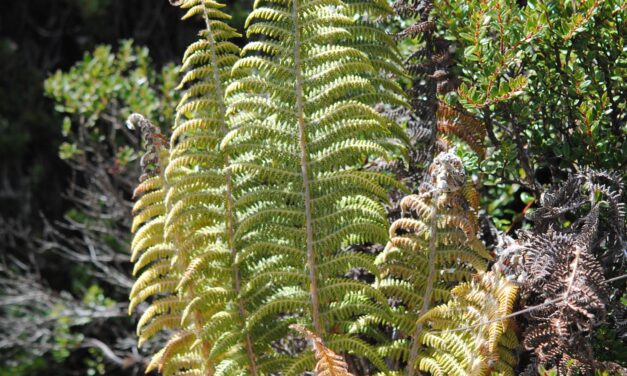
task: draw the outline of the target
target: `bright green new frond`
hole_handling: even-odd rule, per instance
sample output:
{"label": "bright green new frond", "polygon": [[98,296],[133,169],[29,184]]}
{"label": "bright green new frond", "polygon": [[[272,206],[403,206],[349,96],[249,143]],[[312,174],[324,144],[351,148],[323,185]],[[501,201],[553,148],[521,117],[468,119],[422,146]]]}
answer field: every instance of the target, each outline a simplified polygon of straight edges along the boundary
{"label": "bright green new frond", "polygon": [[332,280],[326,281],[325,285],[319,291],[321,303],[325,305],[335,301],[341,301],[349,292],[353,294],[358,293],[364,294],[376,302],[385,305],[386,301],[385,295],[378,290],[369,285],[364,282],[344,279],[336,279]]}

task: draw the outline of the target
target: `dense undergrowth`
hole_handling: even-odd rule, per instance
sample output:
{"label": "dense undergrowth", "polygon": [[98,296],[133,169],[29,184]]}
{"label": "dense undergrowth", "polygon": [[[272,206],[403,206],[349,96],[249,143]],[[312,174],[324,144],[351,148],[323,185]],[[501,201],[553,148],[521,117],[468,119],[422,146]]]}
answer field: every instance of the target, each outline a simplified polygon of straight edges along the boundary
{"label": "dense undergrowth", "polygon": [[[0,268],[3,304],[0,348],[11,354],[0,369],[7,374],[33,374],[46,361],[60,364],[80,357],[91,374],[158,372],[165,375],[268,375],[272,374],[403,375],[624,374],[627,366],[624,187],[626,112],[625,4],[621,1],[396,1],[256,1],[247,19],[236,4],[227,6],[208,0],[185,0],[175,2],[199,36],[186,49],[180,66],[155,70],[146,52],[125,41],[117,51],[101,46],[68,71],[51,75],[44,88],[65,118],[60,156],[74,171],[69,196],[72,206],[62,222],[46,223],[44,234],[34,237],[16,221],[4,220],[9,251]],[[91,287],[59,295],[42,280],[36,266],[13,250],[19,248],[51,252],[74,265],[92,265],[72,278]],[[137,322],[138,349],[130,329]],[[133,324],[123,317],[127,308],[133,313]],[[103,337],[101,323],[114,323]],[[130,307],[123,299],[130,292]]]}

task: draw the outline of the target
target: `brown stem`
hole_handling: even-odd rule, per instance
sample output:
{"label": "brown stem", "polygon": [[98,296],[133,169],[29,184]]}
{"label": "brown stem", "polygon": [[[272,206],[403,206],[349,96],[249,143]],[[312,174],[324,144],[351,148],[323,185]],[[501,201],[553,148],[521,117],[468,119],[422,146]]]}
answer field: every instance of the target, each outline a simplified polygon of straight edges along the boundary
{"label": "brown stem", "polygon": [[306,235],[307,267],[309,271],[309,283],[312,306],[312,317],[313,325],[316,335],[322,337],[324,332],[320,318],[319,302],[317,282],[317,268],[313,244],[314,242],[313,238],[312,201],[310,189],[308,153],[307,146],[307,132],[304,115],[303,80],[301,69],[300,43],[300,35],[298,13],[298,0],[293,0],[292,5],[292,15],[294,26],[294,55],[295,77],[296,111],[297,121],[298,119],[301,173],[303,181]]}
{"label": "brown stem", "polygon": [[[432,297],[436,273],[436,258],[437,236],[437,216],[438,212],[437,207],[440,193],[437,189],[433,194],[432,199],[432,211],[430,215],[429,232],[428,274],[425,284],[425,290],[423,296],[422,306],[418,316],[420,318],[429,310]],[[416,372],[415,364],[421,347],[420,336],[423,330],[423,322],[418,322],[414,331],[412,341],[407,368],[407,372],[408,376],[414,376]]]}

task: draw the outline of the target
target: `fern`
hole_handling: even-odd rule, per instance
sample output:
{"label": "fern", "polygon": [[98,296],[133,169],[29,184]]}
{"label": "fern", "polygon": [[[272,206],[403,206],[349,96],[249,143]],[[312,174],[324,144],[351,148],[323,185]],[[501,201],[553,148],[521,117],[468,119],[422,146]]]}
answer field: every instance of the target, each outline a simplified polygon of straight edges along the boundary
{"label": "fern", "polygon": [[[169,153],[164,138],[156,127],[140,115],[134,114],[129,117],[128,123],[130,127],[139,127],[148,150],[141,160],[143,172],[140,182],[133,195],[139,198],[133,208],[134,218],[131,231],[135,233],[131,246],[131,261],[135,263],[133,273],[138,276],[130,293],[129,314],[141,303],[150,299],[150,305],[142,314],[137,325],[137,332],[140,346],[161,331],[173,331],[177,333],[174,338],[189,338],[191,332],[180,324],[181,316],[185,303],[176,294],[176,287],[180,274],[176,268],[172,268],[171,264],[176,254],[174,246],[164,238],[166,183],[165,185],[164,171],[169,161]],[[170,342],[158,353],[153,358],[147,369],[161,369],[165,363],[164,354],[183,354],[191,350],[191,342],[173,348]]]}
{"label": "fern", "polygon": [[457,375],[461,376],[472,375],[515,375],[514,369],[517,359],[511,352],[518,346],[513,319],[502,319],[511,314],[517,295],[518,288],[515,284],[492,272],[475,275],[472,281],[457,286],[451,291],[452,299],[446,304],[435,307],[420,318],[419,322],[428,324],[429,328],[422,336],[421,341],[425,346],[425,350],[418,358],[419,368],[433,375]]}
{"label": "fern", "polygon": [[390,241],[383,252],[376,258],[384,276],[377,286],[390,297],[399,302],[393,324],[410,340],[403,339],[385,350],[390,357],[407,361],[407,374],[414,375],[424,329],[423,322],[417,320],[425,314],[433,304],[450,300],[449,285],[470,279],[472,272],[486,269],[490,255],[477,237],[476,200],[471,189],[463,189],[465,182],[465,173],[461,160],[450,153],[443,153],[435,158],[430,168],[430,181],[421,187],[421,193],[405,197],[401,202],[401,209],[407,216],[396,221],[390,227]]}
{"label": "fern", "polygon": [[[608,298],[602,269],[591,249],[601,246],[611,273],[616,272],[624,235],[624,209],[620,201],[622,188],[616,175],[590,172],[571,178],[564,189],[544,197],[542,206],[532,216],[541,234],[521,234],[516,263],[500,260],[490,272],[486,272],[491,256],[478,236],[478,194],[468,180],[461,160],[450,150],[435,157],[418,192],[399,201],[403,217],[388,225],[388,189],[408,190],[392,177],[363,167],[404,154],[405,144],[436,139],[437,131],[441,148],[445,150],[452,135],[483,157],[484,123],[458,109],[436,100],[436,89],[451,76],[441,65],[450,65],[437,43],[430,1],[406,11],[420,17],[420,21],[401,32],[398,37],[425,37],[424,66],[411,66],[414,82],[421,77],[434,81],[422,88],[428,97],[413,101],[430,130],[410,141],[391,115],[410,112],[401,87],[392,79],[406,76],[392,39],[380,28],[379,20],[392,14],[386,1],[336,0],[257,0],[246,24],[248,42],[242,50],[229,40],[239,35],[224,22],[230,18],[213,0],[184,0],[175,2],[185,11],[184,19],[200,17],[206,25],[183,55],[182,95],[169,146],[151,123],[135,114],[128,121],[141,128],[149,151],[140,160],[144,173],[135,194],[139,197],[134,208],[132,257],[138,277],[131,293],[131,310],[149,301],[137,325],[140,345],[162,331],[171,336],[147,367],[167,375],[299,375],[312,369],[318,375],[346,375],[372,373],[375,369],[387,375],[426,373],[433,375],[513,375],[518,344],[511,315],[518,288],[508,277],[519,277],[527,304],[564,297],[564,304],[538,310],[525,334],[524,345],[534,349],[539,363],[564,369],[570,362],[584,372],[590,369],[584,338],[605,314]],[[589,212],[569,227],[562,221],[565,213],[589,208]],[[294,329],[313,343],[313,352],[288,329]],[[369,251],[386,240],[388,246],[376,256]],[[558,234],[551,224],[570,229]],[[599,225],[610,229],[599,236]],[[526,274],[502,276],[500,272]]]}
{"label": "fern", "polygon": [[315,356],[317,361],[314,372],[316,376],[354,376],[348,372],[348,366],[343,357],[337,354],[325,346],[321,338],[317,336],[313,333],[300,325],[292,324],[290,328],[300,333],[312,342],[312,346],[314,350]]}
{"label": "fern", "polygon": [[219,143],[228,130],[223,90],[229,81],[231,67],[238,59],[240,49],[228,40],[239,35],[221,20],[231,18],[220,10],[223,6],[212,1],[182,1],[182,8],[189,8],[184,18],[198,14],[204,19],[206,27],[200,34],[202,38],[187,49],[182,66],[188,70],[181,83],[188,88],[177,109],[177,123],[172,136],[172,149],[177,158],[173,159],[168,179],[174,182],[168,197],[170,228],[174,237],[183,235],[184,240],[179,240],[179,263],[185,272],[179,284],[180,293],[190,295],[190,302],[185,309],[182,320],[192,320],[198,328],[198,341],[203,346],[202,358],[216,374],[233,374],[247,369],[249,374],[258,375],[250,336],[242,329],[246,316],[240,294],[241,282],[239,267],[235,262],[236,252],[234,241],[236,219],[233,203],[234,182],[228,168],[230,158],[219,150]]}
{"label": "fern", "polygon": [[[540,207],[530,215],[535,225],[534,229],[523,233],[516,252],[511,253],[522,257],[520,274],[524,277],[522,291],[528,306],[539,305],[528,318],[529,326],[525,332],[523,345],[534,353],[539,364],[547,368],[556,367],[561,374],[591,373],[596,366],[590,339],[590,335],[596,326],[605,320],[612,295],[620,296],[624,290],[612,288],[606,281],[606,276],[624,273],[624,246],[625,218],[624,205],[621,201],[623,190],[620,174],[588,170],[570,176],[562,186],[543,195]],[[624,324],[616,322],[617,331]]]}
{"label": "fern", "polygon": [[524,344],[527,349],[533,351],[542,365],[555,366],[568,375],[578,372],[588,373],[593,369],[590,344],[587,335],[595,324],[604,318],[608,301],[608,295],[600,265],[588,249],[573,237],[551,232],[528,239],[524,247],[525,269],[531,274],[525,286],[525,293],[531,295],[530,304],[555,301],[555,303],[536,309],[530,319],[531,325],[525,333]]}
{"label": "fern", "polygon": [[164,202],[165,213],[162,230],[165,241],[175,247],[176,251],[169,264],[163,263],[162,268],[170,267],[174,277],[170,283],[179,296],[178,324],[194,335],[186,333],[173,337],[159,357],[159,363],[164,374],[172,374],[196,372],[202,374],[219,374],[227,368],[231,371],[247,369],[252,376],[257,374],[251,340],[242,329],[246,314],[239,296],[240,288],[239,267],[234,261],[236,255],[233,240],[236,222],[232,202],[233,181],[227,168],[229,158],[219,150],[219,144],[228,129],[223,91],[233,64],[238,58],[239,48],[228,40],[239,35],[224,22],[229,16],[220,10],[224,5],[208,0],[184,0],[176,3],[186,11],[183,19],[199,16],[204,20],[205,28],[200,33],[200,39],[189,46],[184,56],[182,69],[186,71],[178,88],[186,90],[177,109],[176,123],[171,137],[170,160],[164,171],[167,191]]}
{"label": "fern", "polygon": [[235,235],[240,253],[237,260],[247,271],[243,276],[250,317],[246,326],[254,338],[264,338],[255,343],[256,349],[269,353],[259,365],[280,363],[286,374],[297,374],[307,369],[306,354],[283,362],[269,351],[272,343],[288,335],[288,325],[296,320],[311,325],[316,336],[326,338],[331,329],[340,333],[327,343],[336,351],[349,351],[367,358],[383,370],[386,366],[366,342],[345,335],[346,322],[363,314],[362,305],[352,302],[349,297],[364,296],[380,305],[385,303],[384,296],[365,283],[343,277],[355,265],[364,264],[362,256],[346,249],[348,245],[369,242],[382,242],[385,238],[386,216],[382,203],[388,199],[384,186],[394,182],[381,174],[357,170],[367,157],[387,157],[389,147],[373,140],[391,138],[390,122],[372,109],[371,104],[378,94],[372,83],[374,70],[366,54],[350,45],[355,43],[349,30],[355,24],[343,11],[345,5],[337,0],[257,2],[246,23],[249,42],[243,50],[244,57],[234,67],[235,80],[227,89],[229,104],[228,116],[232,119],[233,129],[222,142],[223,148],[233,159],[230,169],[235,175],[248,177],[234,203],[242,219]]}

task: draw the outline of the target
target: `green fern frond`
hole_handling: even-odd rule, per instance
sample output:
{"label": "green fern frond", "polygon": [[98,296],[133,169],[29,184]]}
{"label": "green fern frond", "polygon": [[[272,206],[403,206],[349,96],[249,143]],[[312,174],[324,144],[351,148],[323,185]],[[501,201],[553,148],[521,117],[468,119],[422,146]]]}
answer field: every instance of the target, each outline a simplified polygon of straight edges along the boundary
{"label": "green fern frond", "polygon": [[[346,26],[352,37],[349,45],[367,55],[374,69],[374,73],[371,79],[374,87],[377,91],[377,96],[371,97],[375,102],[395,107],[399,106],[407,107],[404,91],[395,79],[408,76],[403,67],[401,56],[394,40],[380,25],[380,20],[393,15],[393,10],[387,1],[373,0],[368,1],[358,0],[347,0],[342,12],[356,21]],[[400,131],[401,137],[405,138],[404,132]]]}
{"label": "green fern frond", "polygon": [[172,184],[168,197],[167,234],[182,247],[178,262],[184,272],[179,284],[180,293],[191,297],[182,314],[182,323],[189,322],[197,328],[197,346],[202,349],[206,372],[241,372],[246,369],[253,375],[257,374],[251,339],[242,329],[246,313],[239,295],[241,286],[239,266],[234,263],[236,252],[234,241],[236,221],[233,199],[235,181],[228,169],[229,157],[218,149],[220,142],[229,129],[223,92],[230,79],[231,67],[238,61],[240,49],[228,40],[239,35],[222,21],[231,17],[218,10],[225,5],[207,1],[191,1],[183,6],[191,8],[185,16],[199,14],[204,19],[206,28],[200,34],[203,39],[191,46],[185,54],[183,66],[187,71],[179,87],[188,87],[177,109],[177,122],[172,140],[173,159],[167,177]]}
{"label": "green fern frond", "polygon": [[[376,262],[380,267],[384,278],[377,282],[378,287],[389,297],[399,302],[398,314],[411,318],[414,323],[411,328],[402,328],[405,335],[411,338],[408,361],[408,374],[413,375],[415,371],[414,365],[419,365],[421,346],[421,339],[424,335],[423,322],[418,320],[435,304],[447,301],[450,297],[450,286],[467,280],[474,271],[486,269],[490,255],[481,242],[476,238],[478,223],[475,211],[470,210],[471,206],[465,197],[465,173],[460,159],[449,153],[441,153],[434,161],[429,170],[431,179],[421,187],[421,193],[405,197],[400,204],[404,217],[394,222],[390,227],[390,240],[384,251],[377,258]],[[423,364],[436,373],[453,371],[436,369],[428,360]]]}
{"label": "green fern frond", "polygon": [[425,348],[418,358],[418,368],[423,371],[439,374],[468,376],[499,375],[514,375],[514,370],[517,360],[510,350],[518,345],[511,319],[505,318],[511,314],[518,288],[514,283],[493,272],[485,273],[481,272],[470,282],[463,283],[452,290],[452,298],[447,304],[434,307],[420,318],[419,322],[427,324],[429,328],[422,334],[421,341]]}
{"label": "green fern frond", "polygon": [[[246,326],[252,334],[259,332],[287,333],[282,316],[296,315],[311,323],[315,334],[323,338],[329,328],[372,311],[367,304],[341,304],[347,297],[358,294],[379,305],[387,305],[384,295],[362,282],[346,279],[344,275],[354,267],[376,272],[370,257],[341,251],[347,245],[386,240],[386,213],[381,203],[388,200],[386,187],[390,182],[386,177],[357,169],[370,157],[389,158],[390,149],[386,143],[374,141],[394,138],[397,126],[373,110],[373,105],[387,99],[377,83],[377,71],[367,50],[356,48],[350,29],[355,25],[342,2],[330,0],[297,1],[257,1],[246,23],[248,38],[252,39],[243,49],[243,58],[234,64],[233,73],[236,80],[225,89],[229,104],[227,115],[234,126],[220,146],[233,158],[230,170],[235,176],[247,176],[247,183],[239,186],[235,204],[241,219],[236,234],[239,253],[237,261],[245,271],[243,277],[250,315]],[[309,362],[300,357],[287,362],[298,369]],[[270,343],[257,345],[269,352],[268,357],[272,357]],[[371,349],[365,352],[377,359],[378,355]],[[398,102],[404,101],[402,94],[398,93]],[[323,314],[329,322],[320,321]]]}
{"label": "green fern frond", "polygon": [[[134,300],[143,299],[152,291],[175,293],[180,297],[178,304],[168,297],[157,301],[151,307],[138,329],[150,334],[159,327],[184,327],[186,351],[164,351],[159,361],[160,370],[167,374],[180,374],[195,373],[210,374],[219,369],[248,369],[255,376],[254,356],[251,351],[250,339],[241,331],[244,311],[238,308],[237,299],[240,284],[238,267],[234,264],[235,250],[232,242],[235,222],[232,200],[233,180],[225,168],[229,163],[228,157],[217,148],[228,129],[223,92],[233,65],[239,58],[239,48],[229,40],[240,35],[223,21],[231,18],[221,10],[225,5],[209,0],[181,0],[176,4],[186,11],[183,20],[200,16],[205,25],[198,41],[190,45],[184,55],[182,69],[185,73],[178,88],[185,90],[177,109],[176,121],[170,143],[169,163],[163,166],[161,178],[162,189],[159,210],[154,206],[157,197],[147,196],[139,205],[151,204],[150,209],[136,215],[137,226],[146,223],[138,231],[140,238],[133,245],[138,249],[156,242],[143,241],[145,237],[159,235],[173,248],[156,247],[145,252],[140,259],[142,265],[165,256],[166,260],[153,264],[151,271],[140,275],[131,294]],[[224,338],[233,333],[238,333],[236,341],[220,341],[220,347],[216,347],[218,338]],[[164,314],[146,323],[156,313]],[[180,337],[174,337],[172,344],[180,343]],[[176,307],[175,315],[169,308]]]}

